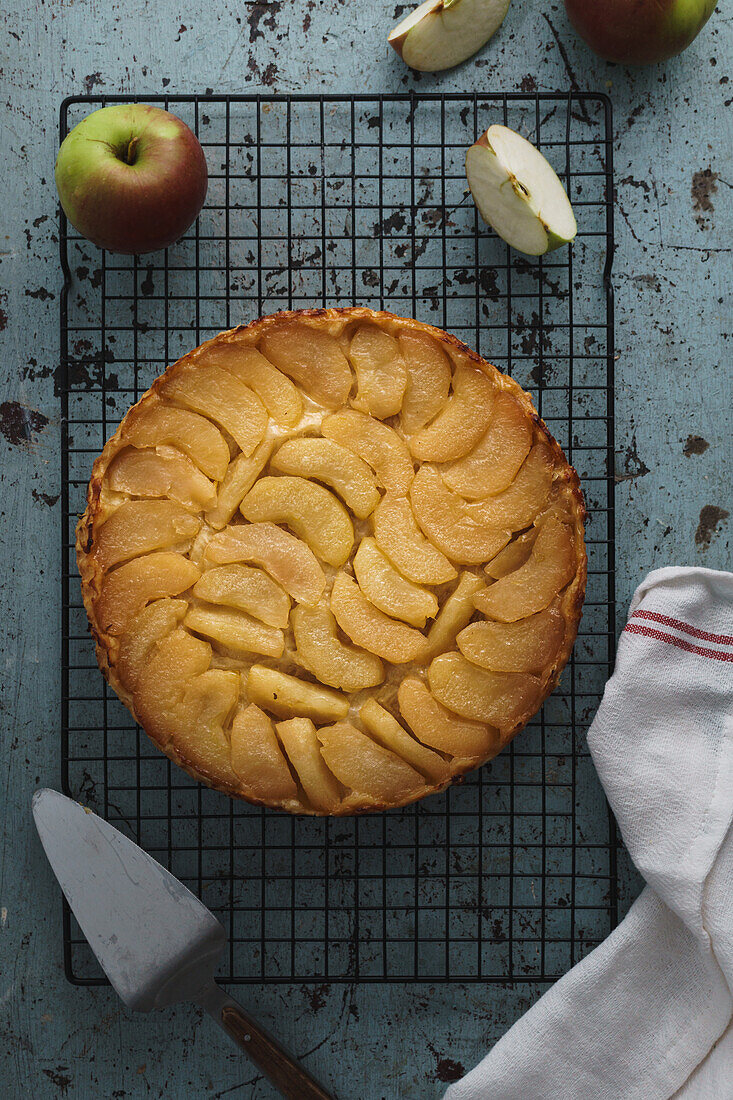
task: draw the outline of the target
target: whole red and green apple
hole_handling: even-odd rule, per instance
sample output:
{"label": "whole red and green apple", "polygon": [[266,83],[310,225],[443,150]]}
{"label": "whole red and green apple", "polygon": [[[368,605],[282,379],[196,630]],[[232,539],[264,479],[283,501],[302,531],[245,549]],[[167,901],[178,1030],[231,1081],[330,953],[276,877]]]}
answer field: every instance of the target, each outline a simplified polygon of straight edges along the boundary
{"label": "whole red and green apple", "polygon": [[716,0],[565,0],[565,5],[570,21],[581,36],[594,51],[607,60],[625,64],[640,65],[660,62],[683,51],[697,36],[715,9]]}
{"label": "whole red and green apple", "polygon": [[139,254],[166,248],[180,238],[199,214],[206,196],[208,180],[206,159],[196,136],[183,121],[165,110],[146,104],[120,104],[99,108],[76,125],[62,142],[55,165],[55,178],[61,204],[70,223],[86,238],[101,247],[118,253]]}

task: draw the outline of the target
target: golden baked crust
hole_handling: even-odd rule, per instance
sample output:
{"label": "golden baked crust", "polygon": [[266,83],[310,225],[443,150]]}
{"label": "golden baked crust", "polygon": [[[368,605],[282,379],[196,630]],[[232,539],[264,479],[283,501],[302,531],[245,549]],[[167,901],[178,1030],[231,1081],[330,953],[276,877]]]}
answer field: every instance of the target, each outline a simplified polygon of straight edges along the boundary
{"label": "golden baked crust", "polygon": [[578,478],[521,387],[451,335],[414,320],[359,307],[279,313],[218,335],[173,364],[129,412],[94,464],[85,512],[77,526],[77,560],[99,665],[114,690],[157,745],[193,777],[232,796],[294,812],[342,815],[402,805],[444,788],[453,779],[496,755],[533,715],[556,684],[576,636],[585,589],[584,506]]}

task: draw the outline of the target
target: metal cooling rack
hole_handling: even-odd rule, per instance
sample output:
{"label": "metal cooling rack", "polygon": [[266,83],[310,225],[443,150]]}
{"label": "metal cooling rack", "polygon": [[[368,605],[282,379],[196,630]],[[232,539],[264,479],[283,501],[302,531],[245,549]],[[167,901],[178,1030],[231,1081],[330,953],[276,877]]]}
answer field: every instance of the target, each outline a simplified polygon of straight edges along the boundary
{"label": "metal cooling rack", "polygon": [[[168,252],[132,258],[102,253],[61,223],[60,251],[66,286],[61,298],[63,573],[63,787],[137,840],[217,912],[230,934],[222,981],[511,981],[556,979],[616,924],[616,832],[586,749],[585,734],[609,672],[614,639],[613,479],[612,138],[610,102],[598,94],[417,94],[369,96],[145,96],[184,118],[199,135],[211,170],[207,203],[194,228]],[[326,304],[389,308],[449,329],[533,392],[538,408],[581,476],[588,507],[589,585],[578,641],[560,685],[528,728],[494,761],[441,795],[388,814],[333,820],[297,818],[237,803],[194,783],[155,749],[106,685],[96,667],[74,564],[73,535],[93,460],[128,408],[170,362],[218,331],[270,311]],[[546,154],[567,185],[581,227],[574,245],[533,263],[512,252],[480,222],[466,189],[463,161],[467,146],[494,120],[526,133]],[[65,972],[75,984],[101,984],[103,976],[68,910],[64,917]],[[93,107],[130,97],[71,97],[61,106],[61,137]]]}

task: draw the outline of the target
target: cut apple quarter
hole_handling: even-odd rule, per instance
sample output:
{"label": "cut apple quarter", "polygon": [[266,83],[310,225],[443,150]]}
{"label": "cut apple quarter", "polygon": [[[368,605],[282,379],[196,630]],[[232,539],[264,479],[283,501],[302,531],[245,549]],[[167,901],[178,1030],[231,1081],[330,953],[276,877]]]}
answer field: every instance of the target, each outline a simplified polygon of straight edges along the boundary
{"label": "cut apple quarter", "polygon": [[457,585],[443,605],[428,633],[428,648],[430,655],[445,651],[453,646],[457,635],[470,621],[475,611],[474,596],[484,589],[485,585],[481,578],[468,571],[461,574]]}
{"label": "cut apple quarter", "polygon": [[[343,785],[369,802],[390,805],[398,804],[425,788],[424,777],[397,754],[382,746],[346,721],[318,729],[317,735],[322,747],[321,753],[329,769]],[[352,797],[348,800],[358,804],[359,800]]]}
{"label": "cut apple quarter", "polygon": [[237,653],[262,655],[276,658],[282,656],[284,649],[284,638],[282,630],[267,625],[237,610],[219,607],[191,607],[184,620],[184,625],[193,632],[202,635],[208,640]]}
{"label": "cut apple quarter", "polygon": [[381,420],[400,412],[407,383],[407,368],[396,339],[375,325],[363,325],[358,328],[352,337],[349,348],[349,357],[356,371],[358,390],[353,402],[354,407]]}
{"label": "cut apple quarter", "polygon": [[546,609],[524,619],[509,623],[484,621],[471,623],[457,635],[457,644],[460,652],[473,663],[495,671],[541,673],[544,668],[551,666],[559,650],[565,635],[565,621],[559,610],[555,607]]}
{"label": "cut apple quarter", "polygon": [[316,556],[334,567],[341,567],[350,555],[355,534],[347,511],[338,499],[320,484],[301,477],[289,476],[259,478],[242,502],[239,509],[247,519],[253,522],[285,523],[307,543]]}
{"label": "cut apple quarter", "polygon": [[394,664],[405,663],[416,659],[425,647],[426,639],[419,631],[389,617],[379,610],[368,600],[354,580],[344,573],[338,573],[334,580],[331,596],[331,609],[340,627],[356,645]]}
{"label": "cut apple quarter", "polygon": [[442,410],[433,421],[410,438],[409,445],[412,455],[421,462],[444,462],[460,458],[471,450],[483,435],[490,422],[494,399],[494,385],[484,372],[477,367],[458,363],[453,376],[453,391]]}
{"label": "cut apple quarter", "polygon": [[286,441],[273,457],[271,464],[273,469],[286,474],[297,475],[322,481],[331,487],[358,518],[364,519],[374,510],[380,499],[374,475],[368,464],[350,450],[330,439],[305,437]]}
{"label": "cut apple quarter", "polygon": [[241,453],[236,456],[230,464],[223,479],[220,484],[215,502],[206,512],[207,522],[217,530],[229,523],[241,502],[252,487],[265,466],[272,452],[273,444],[271,440],[264,440],[250,456]]}
{"label": "cut apple quarter", "polygon": [[327,408],[337,408],[345,404],[353,384],[353,376],[348,361],[336,339],[327,333],[296,320],[287,320],[270,328],[262,338],[261,348],[266,358],[291,379],[315,402]]}
{"label": "cut apple quarter", "polygon": [[419,741],[464,763],[477,759],[486,759],[498,752],[501,746],[500,735],[496,729],[484,723],[458,717],[440,704],[431,694],[425,683],[417,677],[405,677],[398,690],[398,700],[401,714]]}
{"label": "cut apple quarter", "polygon": [[262,567],[297,601],[312,605],[317,604],[323,594],[326,584],[326,577],[311,549],[300,539],[272,523],[251,523],[231,526],[213,536],[206,547],[205,555],[208,560],[218,564],[250,561]]}
{"label": "cut apple quarter", "polygon": [[569,200],[561,182],[548,161],[530,142],[506,126],[495,124],[490,127],[466,153],[466,171],[468,184],[481,217],[511,246],[528,255],[541,255],[573,240],[577,232],[577,223]]}
{"label": "cut apple quarter", "polygon": [[423,333],[406,332],[399,337],[399,344],[407,369],[407,382],[401,412],[402,427],[407,436],[417,432],[438,415],[448,398],[451,380],[451,367],[449,359],[436,339]]}
{"label": "cut apple quarter", "polygon": [[426,620],[436,615],[439,605],[436,596],[427,589],[411,582],[400,573],[382,552],[373,538],[363,538],[354,559],[353,568],[360,587],[371,603],[385,613],[421,629],[425,626]]}
{"label": "cut apple quarter", "polygon": [[291,601],[284,589],[262,570],[241,564],[230,564],[207,569],[193,587],[193,596],[209,603],[218,603],[246,612],[270,626],[284,629],[288,626]]}
{"label": "cut apple quarter", "polygon": [[471,57],[486,44],[503,22],[511,0],[427,0],[398,24],[389,35],[389,42],[407,65],[416,70],[430,72],[439,71],[454,67]]}
{"label": "cut apple quarter", "polygon": [[477,499],[501,492],[511,484],[528,454],[532,444],[532,426],[517,400],[507,394],[499,394],[495,400],[488,429],[470,453],[441,471],[445,483],[453,490],[468,498]]}
{"label": "cut apple quarter", "polygon": [[320,605],[314,609],[299,605],[292,612],[292,622],[298,661],[322,683],[349,692],[358,692],[381,683],[384,679],[385,673],[382,661],[374,654],[344,643],[338,636],[336,619],[327,607]]}
{"label": "cut apple quarter", "polygon": [[255,664],[249,670],[246,688],[248,698],[262,708],[280,717],[305,716],[315,721],[332,722],[345,718],[349,709],[348,699],[337,691],[305,681],[275,669]]}
{"label": "cut apple quarter", "polygon": [[331,414],[323,420],[321,427],[322,434],[352,451],[366,462],[375,472],[379,481],[388,492],[403,493],[407,491],[414,475],[414,468],[406,445],[393,429],[365,413],[354,410]]}
{"label": "cut apple quarter", "polygon": [[450,561],[420,531],[408,498],[385,496],[374,512],[374,537],[378,546],[406,578],[418,584],[439,585],[455,578],[458,574]]}
{"label": "cut apple quarter", "polygon": [[312,721],[306,718],[294,718],[277,724],[277,733],[310,804],[319,813],[328,814],[333,812],[342,800],[342,793],[337,781],[328,768],[323,758],[315,727]]}
{"label": "cut apple quarter", "polygon": [[504,622],[513,622],[527,617],[546,608],[576,573],[576,559],[574,537],[570,526],[552,517],[542,524],[528,559],[522,566],[497,581],[475,597],[475,606],[488,617]]}
{"label": "cut apple quarter", "polygon": [[250,797],[262,801],[289,802],[297,805],[297,788],[269,717],[257,706],[252,704],[239,708],[233,719],[230,736],[231,744],[231,766]]}
{"label": "cut apple quarter", "polygon": [[459,653],[452,652],[439,655],[432,662],[428,671],[429,686],[434,697],[451,711],[465,718],[490,724],[503,732],[511,729],[519,722],[525,720],[535,709],[540,696],[540,681],[537,677],[523,673],[493,672],[477,666],[467,660]]}

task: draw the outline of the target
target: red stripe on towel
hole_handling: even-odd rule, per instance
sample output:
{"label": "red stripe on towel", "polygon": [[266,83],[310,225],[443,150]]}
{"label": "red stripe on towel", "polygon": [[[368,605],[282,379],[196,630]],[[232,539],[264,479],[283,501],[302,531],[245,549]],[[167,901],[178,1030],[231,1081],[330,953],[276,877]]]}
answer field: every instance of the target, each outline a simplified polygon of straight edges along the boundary
{"label": "red stripe on towel", "polygon": [[733,636],[727,635],[718,635],[701,630],[675,618],[669,617],[649,610],[636,610],[630,618],[641,618],[648,619],[679,630],[699,639],[725,645],[733,645]]}
{"label": "red stripe on towel", "polygon": [[625,628],[625,632],[651,637],[675,646],[686,651],[717,660],[733,662],[733,652],[716,651],[698,646],[669,634],[651,628],[629,623]]}

